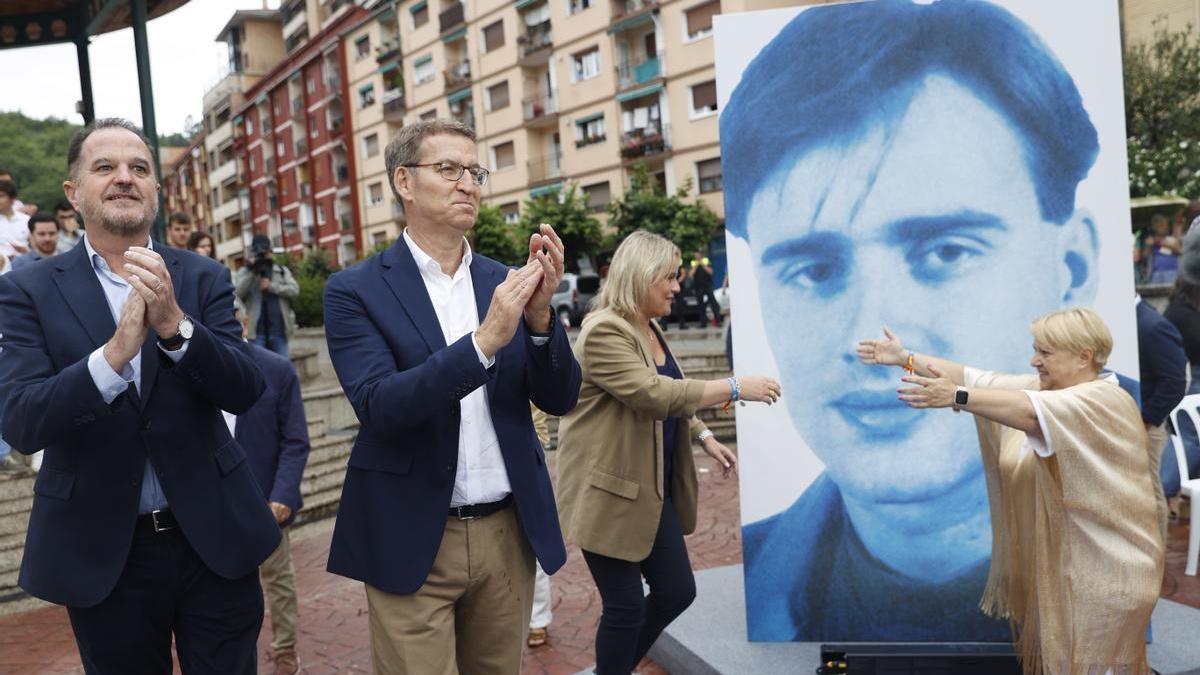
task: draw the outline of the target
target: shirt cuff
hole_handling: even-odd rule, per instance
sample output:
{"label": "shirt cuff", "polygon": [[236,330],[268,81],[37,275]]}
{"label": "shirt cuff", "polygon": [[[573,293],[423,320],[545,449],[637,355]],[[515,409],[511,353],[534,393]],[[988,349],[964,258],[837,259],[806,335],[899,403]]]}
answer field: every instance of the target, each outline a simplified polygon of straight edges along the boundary
{"label": "shirt cuff", "polygon": [[490,369],[495,364],[495,360],[494,356],[490,359],[485,356],[479,346],[474,333],[472,333],[471,340],[476,353],[479,360],[485,369]]}
{"label": "shirt cuff", "polygon": [[158,343],[159,350],[175,363],[179,363],[186,353],[190,342],[190,340],[185,340],[179,348],[173,351],[163,347],[161,343]]}
{"label": "shirt cuff", "polygon": [[549,342],[551,336],[535,336],[531,335],[530,338],[532,342],[535,346],[543,346]]}
{"label": "shirt cuff", "polygon": [[1039,456],[1044,458],[1049,457],[1055,454],[1048,431],[1043,410],[1041,406],[1037,395],[1039,392],[1028,390],[1023,390],[1029,399],[1034,408],[1037,417],[1042,439],[1038,439],[1027,435],[1022,447],[1031,449]]}
{"label": "shirt cuff", "polygon": [[103,346],[90,353],[88,360],[88,369],[94,383],[106,404],[111,404],[113,400],[128,388],[133,378],[133,368],[128,364],[122,369],[122,373],[118,374],[111,367],[103,356]]}

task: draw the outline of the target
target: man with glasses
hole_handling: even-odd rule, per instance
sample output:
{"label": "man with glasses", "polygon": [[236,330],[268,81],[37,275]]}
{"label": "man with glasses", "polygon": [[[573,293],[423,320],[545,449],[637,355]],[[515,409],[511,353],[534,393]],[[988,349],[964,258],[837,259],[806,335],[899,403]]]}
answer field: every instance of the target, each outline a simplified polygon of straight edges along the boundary
{"label": "man with glasses", "polygon": [[325,293],[326,334],[334,367],[361,424],[349,464],[330,552],[329,571],[365,582],[375,672],[384,673],[517,673],[532,602],[535,557],[549,574],[564,564],[565,554],[552,489],[530,416],[530,404],[559,416],[574,408],[582,376],[563,328],[554,318],[549,302],[563,274],[564,244],[548,224],[530,236],[528,262],[516,271],[470,251],[465,236],[475,222],[488,171],[478,165],[474,131],[453,121],[433,120],[406,126],[387,146],[385,159],[394,194],[403,206],[407,225],[401,239],[384,252],[330,278]]}

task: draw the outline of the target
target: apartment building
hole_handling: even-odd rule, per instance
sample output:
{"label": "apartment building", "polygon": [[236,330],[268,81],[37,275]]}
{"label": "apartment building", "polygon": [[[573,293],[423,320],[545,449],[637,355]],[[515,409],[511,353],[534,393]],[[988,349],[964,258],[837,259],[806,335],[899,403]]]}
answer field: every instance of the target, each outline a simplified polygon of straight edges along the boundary
{"label": "apartment building", "polygon": [[1120,6],[1123,42],[1127,45],[1151,42],[1157,30],[1172,32],[1200,29],[1200,0],[1121,0]]}
{"label": "apartment building", "polygon": [[[297,254],[313,246],[331,250],[340,265],[356,260],[360,249],[358,215],[353,207],[356,197],[353,175],[354,149],[347,117],[349,111],[340,38],[348,25],[361,21],[367,12],[351,2],[299,0],[284,7],[282,39],[289,50],[284,60],[245,92],[245,102],[236,109],[235,151],[246,177],[247,234],[268,234],[276,250]],[[288,8],[302,5],[306,28],[297,28],[299,13],[287,19]],[[315,27],[315,31],[293,45],[294,36]]]}
{"label": "apartment building", "polygon": [[216,257],[233,268],[242,265],[247,242],[243,227],[250,221],[244,173],[236,160],[235,143],[236,112],[244,103],[246,90],[253,86],[284,57],[279,12],[272,10],[244,10],[235,12],[216,39],[227,44],[229,57],[224,72],[217,83],[208,89],[203,98],[204,138],[202,146],[207,170],[207,201],[210,212],[209,233],[214,237]]}
{"label": "apartment building", "polygon": [[196,228],[202,231],[209,231],[212,223],[208,182],[207,153],[204,149],[206,134],[202,130],[192,141],[190,145],[170,163],[162,163],[163,175],[162,183],[165,196],[165,209],[167,215],[178,212],[183,212],[190,215]]}

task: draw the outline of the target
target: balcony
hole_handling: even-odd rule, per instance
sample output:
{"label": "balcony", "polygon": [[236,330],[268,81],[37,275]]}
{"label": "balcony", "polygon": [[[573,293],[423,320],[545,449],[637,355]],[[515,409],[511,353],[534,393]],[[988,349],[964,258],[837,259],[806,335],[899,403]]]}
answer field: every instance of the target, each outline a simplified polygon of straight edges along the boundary
{"label": "balcony", "polygon": [[336,136],[342,133],[344,129],[344,119],[340,117],[330,117],[328,120],[328,129],[331,136]]}
{"label": "balcony", "polygon": [[349,181],[349,166],[345,164],[341,164],[335,168],[335,174],[338,183],[345,183]]}
{"label": "balcony", "polygon": [[639,61],[629,61],[623,62],[617,67],[618,77],[618,88],[622,90],[637,86],[662,76],[662,51],[656,54],[645,58]]}
{"label": "balcony", "polygon": [[223,163],[213,170],[209,176],[209,185],[223,184],[237,178],[237,162],[231,160]]}
{"label": "balcony", "polygon": [[464,5],[460,2],[456,2],[449,8],[439,13],[439,33],[445,33],[454,29],[464,23],[465,17]]}
{"label": "balcony", "polygon": [[304,5],[300,3],[298,11],[288,11],[286,8],[283,13],[284,23],[282,34],[285,38],[292,36],[303,27],[307,27],[307,16],[304,10]]}
{"label": "balcony", "polygon": [[531,66],[540,64],[549,61],[550,53],[553,42],[551,30],[551,23],[548,19],[541,23],[527,28],[524,34],[518,36],[517,42],[520,47],[520,56],[518,62],[521,66]]}
{"label": "balcony", "polygon": [[616,0],[612,5],[612,11],[611,18],[613,22],[617,22],[649,9],[657,8],[660,3],[656,0]]}
{"label": "balcony", "polygon": [[395,89],[385,90],[381,98],[383,105],[383,115],[386,122],[391,122],[398,123],[402,122],[406,108],[405,93],[404,89],[399,88]]}
{"label": "balcony", "polygon": [[382,42],[375,50],[375,56],[377,63],[382,64],[400,54],[400,40],[399,36],[394,36]]}
{"label": "balcony", "polygon": [[558,104],[555,92],[552,91],[549,95],[539,96],[528,98],[523,101],[523,116],[526,123],[532,127],[538,127],[547,124],[552,124],[557,120]]}
{"label": "balcony", "polygon": [[230,219],[238,217],[241,211],[241,205],[239,199],[232,198],[214,208],[212,214],[214,223],[220,224]]}
{"label": "balcony", "polygon": [[353,228],[352,216],[348,213],[343,213],[338,216],[339,227],[342,232],[351,232]]}
{"label": "balcony", "polygon": [[456,63],[450,68],[444,71],[445,85],[446,89],[453,89],[458,88],[467,84],[471,81],[471,72],[469,60],[464,59]]}
{"label": "balcony", "polygon": [[299,140],[295,146],[295,153],[298,160],[303,160],[307,159],[308,145],[306,140]]}
{"label": "balcony", "polygon": [[561,177],[561,154],[555,152],[555,154],[529,161],[527,165],[530,183],[536,183],[555,180]]}
{"label": "balcony", "polygon": [[303,102],[301,96],[296,96],[292,98],[291,105],[293,113],[300,113],[303,109]]}
{"label": "balcony", "polygon": [[625,133],[622,138],[621,149],[621,157],[627,161],[647,157],[666,152],[671,149],[670,130],[670,125],[664,125],[661,129],[655,126],[651,126]]}

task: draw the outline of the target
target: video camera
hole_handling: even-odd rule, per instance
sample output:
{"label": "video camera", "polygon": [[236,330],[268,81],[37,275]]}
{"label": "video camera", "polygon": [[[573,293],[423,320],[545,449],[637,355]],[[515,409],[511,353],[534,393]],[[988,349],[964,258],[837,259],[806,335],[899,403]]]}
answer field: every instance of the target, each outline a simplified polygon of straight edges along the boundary
{"label": "video camera", "polygon": [[250,264],[251,269],[254,274],[260,277],[269,279],[272,275],[274,263],[271,253],[271,246],[270,239],[264,235],[255,235],[251,244],[251,253],[255,256]]}

